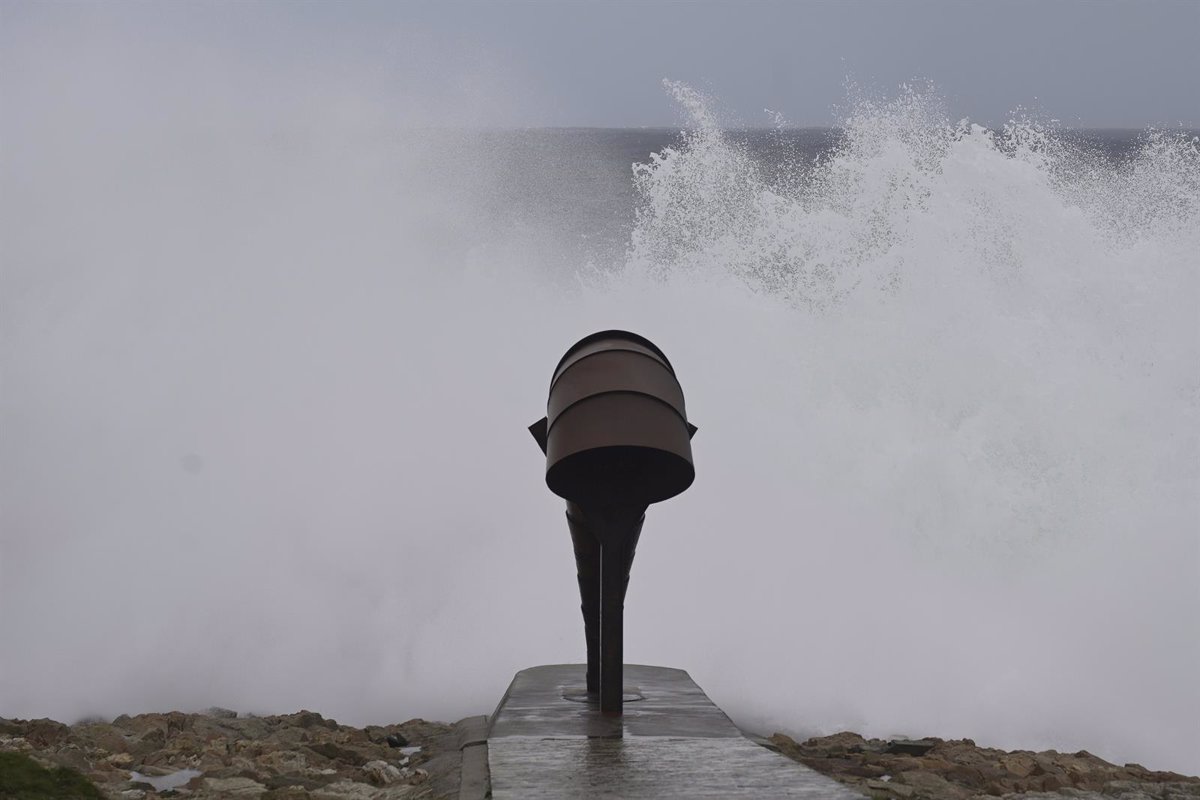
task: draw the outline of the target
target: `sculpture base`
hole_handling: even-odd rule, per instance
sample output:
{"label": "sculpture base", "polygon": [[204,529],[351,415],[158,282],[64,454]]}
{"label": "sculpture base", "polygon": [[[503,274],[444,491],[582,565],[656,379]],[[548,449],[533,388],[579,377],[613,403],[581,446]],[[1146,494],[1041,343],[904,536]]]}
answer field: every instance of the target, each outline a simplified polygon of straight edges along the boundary
{"label": "sculpture base", "polygon": [[[599,703],[599,695],[595,692],[589,692],[584,685],[563,687],[562,698],[573,702],[588,703]],[[622,703],[638,702],[646,698],[637,687],[625,686],[622,689]]]}
{"label": "sculpture base", "polygon": [[541,798],[730,798],[824,798],[828,800],[862,800],[859,794],[801,765],[750,741],[682,670],[625,664],[624,675],[636,683],[642,699],[627,706],[622,717],[603,715],[597,703],[575,702],[565,696],[584,687],[585,665],[549,665],[519,671],[492,717],[487,744],[493,800],[537,800]]}

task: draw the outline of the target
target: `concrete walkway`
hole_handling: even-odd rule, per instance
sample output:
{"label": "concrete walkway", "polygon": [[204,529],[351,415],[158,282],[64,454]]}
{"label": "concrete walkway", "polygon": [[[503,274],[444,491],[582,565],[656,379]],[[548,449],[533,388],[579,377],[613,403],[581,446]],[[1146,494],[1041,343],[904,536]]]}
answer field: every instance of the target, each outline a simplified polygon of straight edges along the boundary
{"label": "concrete walkway", "polygon": [[602,717],[596,705],[580,700],[584,695],[584,665],[554,665],[529,668],[517,674],[493,717],[487,743],[493,800],[652,798],[667,800],[678,798],[758,798],[826,798],[830,800],[862,800],[862,796],[805,767],[748,740],[683,670],[633,665],[625,665],[626,699],[623,717]]}

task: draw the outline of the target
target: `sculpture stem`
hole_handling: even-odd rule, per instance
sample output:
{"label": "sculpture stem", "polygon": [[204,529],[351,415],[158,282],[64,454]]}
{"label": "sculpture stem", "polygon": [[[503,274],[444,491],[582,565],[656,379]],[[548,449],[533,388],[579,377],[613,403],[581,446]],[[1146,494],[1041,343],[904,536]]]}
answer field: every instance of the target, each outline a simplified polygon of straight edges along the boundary
{"label": "sculpture stem", "polygon": [[600,629],[600,706],[602,713],[620,715],[623,710],[623,611],[632,563],[644,519],[644,507],[631,512],[598,514],[598,536],[601,546]]}
{"label": "sculpture stem", "polygon": [[586,689],[589,694],[598,694],[600,690],[600,638],[602,585],[601,580],[601,544],[587,525],[581,509],[573,503],[568,503],[567,520],[574,548],[587,652]]}

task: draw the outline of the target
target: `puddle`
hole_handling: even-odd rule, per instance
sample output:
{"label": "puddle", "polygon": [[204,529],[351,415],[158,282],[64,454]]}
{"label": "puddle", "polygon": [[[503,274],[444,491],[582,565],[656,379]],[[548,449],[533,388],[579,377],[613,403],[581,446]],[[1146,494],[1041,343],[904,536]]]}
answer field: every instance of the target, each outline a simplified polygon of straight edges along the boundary
{"label": "puddle", "polygon": [[202,771],[191,769],[185,769],[167,775],[157,776],[147,776],[135,771],[131,771],[131,780],[148,784],[159,792],[180,788],[193,778],[201,775]]}
{"label": "puddle", "polygon": [[410,746],[400,748],[401,753],[406,756],[411,756],[421,751],[421,746]]}

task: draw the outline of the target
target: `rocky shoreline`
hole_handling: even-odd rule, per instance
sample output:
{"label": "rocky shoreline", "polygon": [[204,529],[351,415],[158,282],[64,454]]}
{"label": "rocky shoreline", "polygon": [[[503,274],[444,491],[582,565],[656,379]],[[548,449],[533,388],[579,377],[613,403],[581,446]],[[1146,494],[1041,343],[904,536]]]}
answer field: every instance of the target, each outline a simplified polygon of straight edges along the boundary
{"label": "rocky shoreline", "polygon": [[866,739],[854,733],[846,732],[797,742],[779,732],[766,741],[778,751],[875,799],[896,798],[919,800],[978,800],[997,797],[1033,799],[1069,797],[1090,800],[1181,800],[1200,797],[1200,778],[1149,770],[1137,764],[1114,765],[1084,750],[1074,753],[1015,751],[978,747],[971,739],[945,740],[934,738],[915,740]]}
{"label": "rocky shoreline", "polygon": [[121,716],[110,722],[86,720],[72,726],[46,719],[27,721],[0,719],[0,752],[22,753],[47,768],[65,767],[79,772],[96,786],[103,797],[124,800],[175,797],[203,800],[232,797],[271,800],[419,800],[457,797],[460,761],[454,726],[416,719],[401,724],[353,728],[309,711],[273,716],[243,716],[219,708],[199,715],[176,712]]}
{"label": "rocky shoreline", "polygon": [[[117,800],[252,798],[264,800],[447,800],[458,797],[464,722],[456,725],[414,719],[400,724],[359,728],[343,725],[309,711],[273,716],[242,716],[221,708],[200,714],[168,713],[118,717],[110,722],[89,719],[70,726],[50,720],[0,720],[0,798],[95,797]],[[977,747],[971,740],[884,741],[844,733],[797,742],[779,733],[758,741],[870,797],[909,800],[972,800],[995,797],[1032,799],[1068,797],[1090,800],[1181,800],[1200,797],[1200,778],[1148,770],[1136,764],[1114,765],[1088,753],[1006,751]]]}

